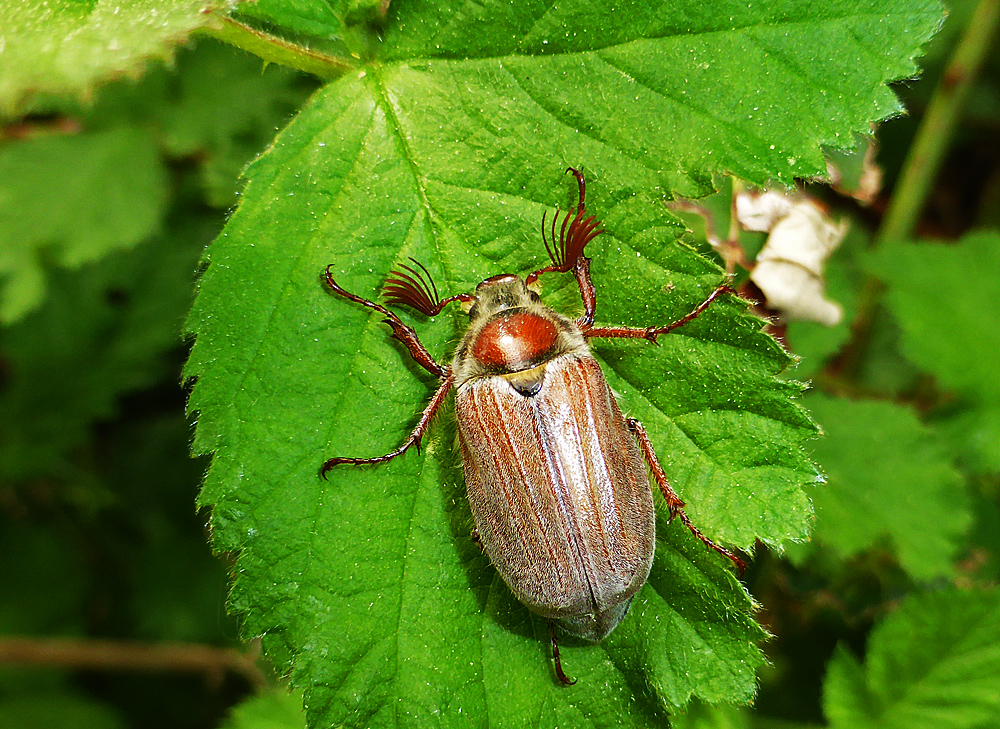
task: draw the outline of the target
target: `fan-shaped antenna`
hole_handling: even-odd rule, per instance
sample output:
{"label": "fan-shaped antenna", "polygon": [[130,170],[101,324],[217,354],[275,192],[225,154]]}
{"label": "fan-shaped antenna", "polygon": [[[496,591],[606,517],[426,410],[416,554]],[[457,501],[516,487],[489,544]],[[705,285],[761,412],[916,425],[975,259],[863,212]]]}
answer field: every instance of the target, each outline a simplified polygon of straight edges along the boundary
{"label": "fan-shaped antenna", "polygon": [[389,304],[409,306],[428,316],[435,316],[448,304],[457,301],[470,302],[474,297],[469,294],[460,294],[441,300],[431,275],[423,265],[411,257],[410,260],[417,269],[401,263],[397,270],[393,270],[386,282],[385,291],[385,299]]}
{"label": "fan-shaped antenna", "polygon": [[567,272],[573,269],[583,254],[585,246],[595,237],[604,232],[595,216],[585,217],[585,181],[582,173],[572,167],[566,170],[574,175],[578,182],[579,202],[575,212],[567,212],[564,216],[557,235],[556,230],[560,214],[558,209],[553,217],[548,237],[546,234],[546,213],[542,219],[542,234],[543,242],[552,264],[529,274],[525,280],[529,285],[535,282],[541,274],[551,272]]}

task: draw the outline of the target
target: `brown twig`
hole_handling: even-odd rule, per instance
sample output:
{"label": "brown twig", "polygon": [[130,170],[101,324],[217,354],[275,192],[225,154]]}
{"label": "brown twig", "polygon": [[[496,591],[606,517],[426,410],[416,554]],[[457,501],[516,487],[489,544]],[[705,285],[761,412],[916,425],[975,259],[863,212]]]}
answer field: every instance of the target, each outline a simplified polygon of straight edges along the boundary
{"label": "brown twig", "polygon": [[77,669],[124,671],[185,672],[202,673],[213,678],[220,678],[228,671],[242,676],[256,688],[266,684],[266,679],[254,656],[242,653],[234,649],[197,644],[169,644],[78,638],[0,637],[0,664],[59,667]]}

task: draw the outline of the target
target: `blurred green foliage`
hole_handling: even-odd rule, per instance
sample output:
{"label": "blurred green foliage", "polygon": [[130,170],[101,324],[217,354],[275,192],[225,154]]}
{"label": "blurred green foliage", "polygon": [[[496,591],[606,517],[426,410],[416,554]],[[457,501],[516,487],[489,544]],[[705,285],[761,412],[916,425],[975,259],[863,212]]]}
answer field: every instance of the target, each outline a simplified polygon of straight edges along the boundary
{"label": "blurred green foliage", "polygon": [[[9,137],[0,148],[0,254],[5,325],[0,331],[0,580],[0,634],[22,636],[92,637],[237,646],[237,625],[226,609],[226,562],[213,556],[207,543],[206,516],[196,511],[195,498],[207,462],[192,459],[179,370],[186,355],[180,329],[192,301],[199,260],[235,202],[239,170],[262,149],[316,85],[312,80],[204,39],[167,66],[154,64],[140,80],[107,84],[85,103],[62,97],[35,97],[30,115],[5,127]],[[215,727],[231,702],[251,688],[241,676],[113,672],[93,674],[54,668],[21,669],[0,666],[0,727]]]}

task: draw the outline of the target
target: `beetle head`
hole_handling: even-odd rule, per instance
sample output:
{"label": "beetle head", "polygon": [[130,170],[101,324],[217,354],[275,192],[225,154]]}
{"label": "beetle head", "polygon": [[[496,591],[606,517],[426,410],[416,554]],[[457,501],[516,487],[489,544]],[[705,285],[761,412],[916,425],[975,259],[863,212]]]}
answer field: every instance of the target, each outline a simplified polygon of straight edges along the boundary
{"label": "beetle head", "polygon": [[583,335],[573,321],[544,305],[537,292],[520,277],[508,273],[486,279],[476,288],[469,311],[470,324],[453,360],[456,388],[470,379],[482,376],[499,376],[508,380],[513,388],[525,396],[532,396],[540,390],[547,363],[561,354],[572,352],[585,353],[587,349]]}
{"label": "beetle head", "polygon": [[538,293],[527,286],[522,278],[511,274],[502,274],[485,279],[477,286],[471,306],[468,310],[471,325],[486,320],[507,309],[527,309],[540,301]]}

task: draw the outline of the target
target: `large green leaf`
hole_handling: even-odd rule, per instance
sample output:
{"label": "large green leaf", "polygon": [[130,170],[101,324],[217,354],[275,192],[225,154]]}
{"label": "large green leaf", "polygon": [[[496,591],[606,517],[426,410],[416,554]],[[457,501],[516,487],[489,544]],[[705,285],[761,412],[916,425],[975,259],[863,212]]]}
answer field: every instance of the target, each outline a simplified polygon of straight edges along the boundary
{"label": "large green leaf", "polygon": [[0,5],[0,114],[13,116],[34,92],[89,94],[97,83],[124,75],[137,76],[148,60],[169,58],[173,50],[192,31],[214,21],[212,12],[232,4],[227,0],[134,0],[126,4],[109,0],[1,0]]}
{"label": "large green leaf", "polygon": [[847,557],[883,541],[890,543],[907,572],[919,580],[952,574],[959,541],[970,525],[971,517],[959,474],[953,468],[938,434],[920,423],[911,409],[885,402],[859,401],[811,395],[805,401],[811,413],[826,434],[810,448],[829,479],[829,484],[809,490],[816,506],[817,522],[814,538]]}
{"label": "large green leaf", "polygon": [[[679,525],[660,527],[654,571],[622,625],[599,647],[564,641],[563,662],[580,683],[567,690],[551,674],[547,625],[516,602],[472,541],[449,409],[434,425],[423,449],[379,468],[338,468],[323,482],[316,471],[328,456],[384,454],[402,442],[435,385],[390,338],[378,315],[324,292],[319,276],[327,264],[347,289],[374,299],[392,268],[412,256],[426,264],[445,295],[470,290],[487,275],[536,269],[546,261],[538,230],[543,211],[573,203],[576,187],[564,168],[581,165],[588,176],[588,209],[604,219],[607,232],[591,245],[600,322],[640,325],[677,319],[722,281],[719,269],[675,241],[680,229],[661,203],[670,195],[705,191],[713,170],[727,167],[757,181],[823,171],[819,148],[899,109],[883,82],[913,73],[912,56],[940,19],[937,4],[901,2],[875,12],[865,3],[789,3],[763,16],[720,4],[637,6],[609,17],[600,3],[465,6],[406,2],[391,5],[380,62],[362,66],[320,91],[250,169],[241,205],[211,249],[189,326],[198,339],[186,372],[197,379],[189,405],[199,415],[195,452],[215,452],[201,502],[212,505],[215,548],[240,551],[232,607],[245,614],[247,635],[263,635],[265,651],[305,689],[312,725],[598,726],[659,724],[692,694],[711,702],[751,699],[761,631],[750,618],[751,602],[725,564]],[[713,538],[742,547],[805,538],[811,511],[801,486],[818,478],[800,446],[815,430],[793,399],[800,387],[775,378],[790,359],[734,301],[722,301],[654,347],[640,342],[603,343],[595,348],[623,408],[643,421],[691,518]],[[463,326],[463,314],[454,310],[430,320],[406,314],[434,356],[446,362]],[[581,306],[569,276],[545,280],[545,301],[571,314]]]}
{"label": "large green leaf", "polygon": [[938,729],[977,729],[995,726],[1000,707],[1000,596],[996,589],[961,592],[954,589],[910,597],[900,609],[876,628],[869,639],[867,655],[863,666],[842,646],[832,659],[824,686],[824,709],[832,729],[907,729],[914,727],[934,727]]}

